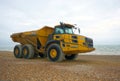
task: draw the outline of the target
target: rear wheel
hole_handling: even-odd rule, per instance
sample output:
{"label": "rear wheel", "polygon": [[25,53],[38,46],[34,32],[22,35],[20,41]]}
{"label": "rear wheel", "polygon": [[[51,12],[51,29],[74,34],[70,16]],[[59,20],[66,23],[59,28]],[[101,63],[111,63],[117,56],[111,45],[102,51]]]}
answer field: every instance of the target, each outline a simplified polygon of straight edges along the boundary
{"label": "rear wheel", "polygon": [[68,60],[73,60],[77,58],[78,54],[72,54],[70,55],[65,55],[65,58]]}
{"label": "rear wheel", "polygon": [[63,54],[61,49],[59,45],[57,44],[51,44],[48,48],[47,53],[47,57],[50,61],[57,62],[58,60],[58,62],[63,60]]}
{"label": "rear wheel", "polygon": [[34,57],[34,49],[32,45],[26,44],[28,45],[24,45],[22,49],[22,53],[24,58],[29,59]]}
{"label": "rear wheel", "polygon": [[22,45],[16,45],[14,48],[14,56],[17,58],[22,58]]}

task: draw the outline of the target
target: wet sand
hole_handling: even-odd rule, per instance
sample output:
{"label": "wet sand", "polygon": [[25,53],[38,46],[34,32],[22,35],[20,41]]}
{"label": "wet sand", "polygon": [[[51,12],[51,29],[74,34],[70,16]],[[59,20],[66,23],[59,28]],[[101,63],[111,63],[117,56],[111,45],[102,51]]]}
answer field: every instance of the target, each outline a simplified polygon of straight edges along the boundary
{"label": "wet sand", "polygon": [[73,61],[68,61],[66,60],[62,62],[51,62],[46,59],[47,58],[43,59],[39,57],[34,59],[19,59],[14,57],[12,52],[6,51],[0,51],[0,81],[120,81],[120,55],[79,55],[77,59]]}

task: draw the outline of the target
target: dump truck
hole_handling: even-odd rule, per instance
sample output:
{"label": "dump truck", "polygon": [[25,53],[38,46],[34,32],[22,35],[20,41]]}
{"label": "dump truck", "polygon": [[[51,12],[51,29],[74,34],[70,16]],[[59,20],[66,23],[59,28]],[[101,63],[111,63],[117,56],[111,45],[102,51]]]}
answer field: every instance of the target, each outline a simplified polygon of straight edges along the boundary
{"label": "dump truck", "polygon": [[83,53],[90,52],[96,49],[94,48],[93,44],[93,40],[90,38],[83,36],[79,34],[80,32],[80,28],[75,26],[75,25],[64,23],[59,23],[61,24],[54,26],[56,27],[45,26],[40,29],[32,31],[23,32],[19,33],[14,33],[10,36],[14,42],[18,42],[19,44],[14,47],[14,52],[13,52],[15,57],[18,58],[22,58],[29,59],[34,58],[40,56],[42,58],[48,57],[47,58],[47,59],[53,62],[58,62],[62,61],[66,59],[67,60],[71,60],[75,59],[78,55],[78,54]]}

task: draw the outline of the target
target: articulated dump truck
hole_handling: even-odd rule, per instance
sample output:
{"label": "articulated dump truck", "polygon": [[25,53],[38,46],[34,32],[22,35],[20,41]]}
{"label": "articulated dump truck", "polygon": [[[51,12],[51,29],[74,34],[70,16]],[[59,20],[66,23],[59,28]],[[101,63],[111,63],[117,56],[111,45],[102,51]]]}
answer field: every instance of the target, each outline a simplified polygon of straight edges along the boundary
{"label": "articulated dump truck", "polygon": [[32,31],[23,32],[19,33],[13,33],[11,36],[11,37],[14,42],[17,42],[21,44],[19,44],[14,47],[14,56],[17,58],[22,58],[29,59],[34,58],[40,56],[42,58],[43,58],[47,57],[48,59],[49,60],[53,62],[57,62],[61,61],[65,59],[68,60],[72,60],[76,58],[78,54],[88,52],[90,52],[96,49],[93,46],[93,40],[90,38],[83,36],[79,34],[80,30],[79,28],[74,25],[64,23],[60,23],[60,25],[56,25],[53,29],[53,27],[45,26],[42,28],[38,30]]}

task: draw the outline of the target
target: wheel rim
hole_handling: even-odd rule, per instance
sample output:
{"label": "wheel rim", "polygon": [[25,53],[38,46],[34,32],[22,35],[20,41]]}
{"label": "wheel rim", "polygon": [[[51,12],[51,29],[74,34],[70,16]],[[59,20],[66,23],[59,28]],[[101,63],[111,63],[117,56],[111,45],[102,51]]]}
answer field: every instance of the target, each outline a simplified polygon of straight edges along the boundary
{"label": "wheel rim", "polygon": [[27,53],[27,49],[24,49],[23,52],[23,53],[26,57]]}
{"label": "wheel rim", "polygon": [[57,51],[55,49],[51,49],[50,54],[51,57],[54,58],[57,56]]}
{"label": "wheel rim", "polygon": [[15,52],[15,54],[18,55],[19,53],[19,51],[16,47]]}

